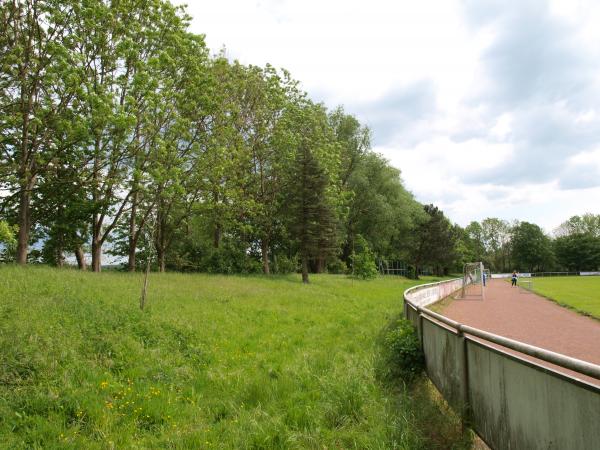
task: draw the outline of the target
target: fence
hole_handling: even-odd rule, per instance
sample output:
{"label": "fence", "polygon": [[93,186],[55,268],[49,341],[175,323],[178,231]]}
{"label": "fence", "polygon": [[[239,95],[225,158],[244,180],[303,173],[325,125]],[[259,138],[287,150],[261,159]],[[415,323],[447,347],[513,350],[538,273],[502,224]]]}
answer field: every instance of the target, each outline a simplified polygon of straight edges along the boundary
{"label": "fence", "polygon": [[[600,276],[600,271],[577,271],[575,272],[542,272],[522,273],[518,273],[518,277],[553,277],[576,276]],[[493,273],[491,278],[510,278],[513,273]]]}
{"label": "fence", "polygon": [[[458,323],[427,309],[427,306],[449,295],[461,286],[459,279],[418,286],[404,292],[404,315],[417,326],[425,357],[427,374],[448,402],[469,424],[492,449],[597,449],[600,441],[600,366],[572,358],[499,336]],[[526,358],[524,354],[599,380],[596,385]]]}

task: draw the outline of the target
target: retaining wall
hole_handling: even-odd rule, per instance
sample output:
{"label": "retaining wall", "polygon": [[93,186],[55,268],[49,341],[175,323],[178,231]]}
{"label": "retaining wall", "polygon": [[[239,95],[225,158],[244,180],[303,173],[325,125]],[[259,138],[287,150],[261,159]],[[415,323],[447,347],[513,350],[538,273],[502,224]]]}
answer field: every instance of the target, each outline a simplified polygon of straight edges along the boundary
{"label": "retaining wall", "polygon": [[[418,329],[425,357],[427,374],[448,402],[492,449],[600,449],[600,366],[581,361],[465,326],[430,311],[426,307],[460,289],[461,279],[410,288],[404,294],[405,315]],[[599,379],[597,386],[557,371],[507,349],[508,347]]]}

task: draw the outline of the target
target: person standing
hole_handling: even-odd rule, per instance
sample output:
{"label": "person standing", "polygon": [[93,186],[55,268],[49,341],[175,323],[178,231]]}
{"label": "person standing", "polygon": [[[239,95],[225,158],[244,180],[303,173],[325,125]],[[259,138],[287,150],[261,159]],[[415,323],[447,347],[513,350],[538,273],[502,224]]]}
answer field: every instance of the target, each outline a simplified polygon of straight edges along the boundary
{"label": "person standing", "polygon": [[517,278],[518,278],[516,270],[514,271],[513,271],[511,279],[511,286],[517,286]]}

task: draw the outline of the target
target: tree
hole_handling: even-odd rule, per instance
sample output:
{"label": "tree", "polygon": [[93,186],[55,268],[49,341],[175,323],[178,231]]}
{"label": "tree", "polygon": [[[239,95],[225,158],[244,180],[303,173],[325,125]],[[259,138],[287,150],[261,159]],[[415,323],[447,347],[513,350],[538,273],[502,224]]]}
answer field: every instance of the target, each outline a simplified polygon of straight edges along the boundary
{"label": "tree", "polygon": [[354,275],[363,279],[373,279],[377,274],[377,268],[375,262],[374,254],[369,247],[367,241],[361,236],[357,234],[355,246],[352,256],[352,266]]}
{"label": "tree", "polygon": [[68,1],[31,0],[25,1],[2,2],[0,9],[0,61],[0,141],[2,188],[7,189],[12,195],[2,200],[16,204],[18,230],[16,253],[16,263],[26,264],[31,228],[35,220],[32,216],[32,196],[40,178],[60,152],[79,142],[84,142],[86,137],[85,128],[81,126],[79,114],[73,113],[77,103],[83,94],[80,85],[83,79],[81,68],[77,63],[75,49],[79,43],[71,26],[78,16],[77,1]]}
{"label": "tree", "polygon": [[509,243],[511,238],[510,226],[507,221],[496,218],[486,218],[481,222],[482,236],[486,252],[486,260],[490,262],[492,270],[501,271],[510,271],[509,263],[510,257],[510,247]]}
{"label": "tree", "polygon": [[532,272],[535,270],[543,270],[544,268],[552,265],[554,255],[553,255],[550,238],[544,234],[543,230],[537,225],[526,222],[519,222],[512,230],[512,237],[511,242],[513,259],[517,266],[517,269]]}
{"label": "tree", "polygon": [[295,102],[298,95],[297,82],[291,79],[286,70],[281,73],[268,65],[265,69],[251,66],[244,70],[239,93],[239,117],[236,122],[239,133],[242,137],[245,156],[241,163],[245,165],[244,189],[247,212],[253,225],[251,232],[257,240],[260,248],[264,274],[270,274],[270,249],[274,235],[277,231],[278,221],[277,213],[281,207],[280,203],[284,177],[285,163],[282,157],[283,153],[277,147],[277,134],[286,130],[279,129],[286,124],[279,121],[289,104]]}
{"label": "tree", "polygon": [[583,271],[581,270],[594,271],[599,270],[600,264],[600,238],[589,233],[574,233],[567,235],[558,237],[554,240],[553,245],[557,260],[560,265],[568,270]]}
{"label": "tree", "polygon": [[426,214],[415,227],[415,239],[412,250],[412,258],[415,268],[417,277],[420,269],[424,266],[429,266],[433,268],[438,276],[448,272],[453,265],[456,259],[456,241],[457,237],[453,228],[450,222],[438,208],[431,204],[423,207]]}
{"label": "tree", "polygon": [[356,236],[360,234],[365,238],[375,253],[381,257],[405,259],[413,225],[413,220],[416,214],[422,213],[422,206],[418,204],[402,184],[399,170],[394,168],[380,155],[373,153],[368,153],[357,162],[353,172],[348,179],[347,186],[350,194],[346,202],[348,209],[345,219],[346,240],[343,251],[344,259],[350,253]]}
{"label": "tree", "polygon": [[287,197],[288,225],[297,244],[301,260],[303,284],[309,282],[308,274],[310,260],[332,254],[337,249],[337,221],[335,203],[336,188],[335,183],[339,160],[336,156],[337,147],[327,121],[325,111],[321,106],[307,102],[292,109],[289,116],[288,150],[293,158],[287,180]]}
{"label": "tree", "polygon": [[596,215],[589,213],[587,213],[581,216],[575,215],[564,222],[555,230],[555,234],[560,237],[563,236],[568,236],[574,234],[589,234],[596,237],[600,237],[600,214]]}
{"label": "tree", "polygon": [[482,225],[476,221],[472,221],[464,230],[464,234],[462,234],[462,238],[468,257],[464,262],[470,262],[483,261],[487,258],[487,254],[485,244],[484,233]]}

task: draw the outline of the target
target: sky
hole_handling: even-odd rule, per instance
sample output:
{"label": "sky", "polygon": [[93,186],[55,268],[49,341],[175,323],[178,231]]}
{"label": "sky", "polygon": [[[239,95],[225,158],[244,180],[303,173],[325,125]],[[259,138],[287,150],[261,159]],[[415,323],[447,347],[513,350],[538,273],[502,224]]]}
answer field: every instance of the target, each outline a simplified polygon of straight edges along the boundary
{"label": "sky", "polygon": [[340,105],[373,130],[373,149],[383,155],[401,171],[405,185],[421,203],[435,203],[453,221],[465,227],[470,221],[493,217],[537,223],[549,233],[574,214],[600,213],[600,26],[600,1],[412,0],[262,0],[174,1],[176,5],[188,3],[187,12],[193,17],[190,30],[206,35],[207,44],[214,54],[225,47],[227,56],[246,64],[271,65],[289,70],[313,99],[333,108]]}

